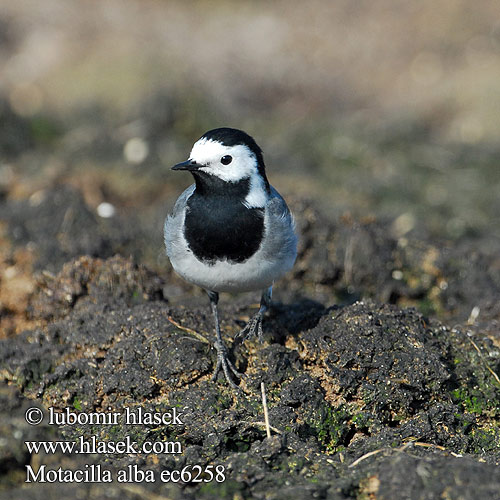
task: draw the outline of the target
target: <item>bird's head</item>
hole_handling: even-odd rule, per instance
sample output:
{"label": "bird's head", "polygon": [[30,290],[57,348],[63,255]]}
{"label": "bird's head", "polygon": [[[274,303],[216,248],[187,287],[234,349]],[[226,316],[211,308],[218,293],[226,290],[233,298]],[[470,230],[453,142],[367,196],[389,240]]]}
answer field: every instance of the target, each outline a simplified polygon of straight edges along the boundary
{"label": "bird's head", "polygon": [[266,175],[262,151],[253,138],[241,130],[229,128],[218,128],[209,131],[196,141],[191,151],[189,159],[172,167],[173,170],[186,170],[191,172],[197,181],[205,179],[209,181],[214,178],[227,183],[237,183],[247,180],[254,186],[261,185],[264,190],[269,190],[269,185]]}

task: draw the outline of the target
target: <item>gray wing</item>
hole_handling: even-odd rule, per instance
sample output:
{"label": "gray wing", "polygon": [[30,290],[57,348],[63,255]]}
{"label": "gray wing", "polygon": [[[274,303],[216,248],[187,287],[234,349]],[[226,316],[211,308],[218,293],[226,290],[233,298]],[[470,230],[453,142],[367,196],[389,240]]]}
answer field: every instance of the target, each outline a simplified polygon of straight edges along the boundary
{"label": "gray wing", "polygon": [[266,213],[265,217],[266,231],[268,235],[265,244],[262,249],[264,253],[264,258],[276,259],[276,257],[288,260],[294,261],[297,253],[297,236],[295,232],[295,223],[292,215],[285,201],[272,185],[271,188],[271,195],[266,205],[265,209]]}
{"label": "gray wing", "polygon": [[184,220],[187,201],[193,193],[195,189],[195,184],[192,184],[180,195],[175,204],[171,215],[167,216],[164,226],[164,239],[167,255],[171,258],[175,254],[177,249],[183,250],[179,248],[181,244],[182,230]]}

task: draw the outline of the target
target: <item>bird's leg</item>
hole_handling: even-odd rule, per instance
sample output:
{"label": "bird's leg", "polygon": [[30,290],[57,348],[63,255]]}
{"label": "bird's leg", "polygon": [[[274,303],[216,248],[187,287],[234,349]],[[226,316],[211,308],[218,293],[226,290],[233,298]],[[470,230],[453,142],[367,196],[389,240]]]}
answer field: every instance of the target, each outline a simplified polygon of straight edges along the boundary
{"label": "bird's leg", "polygon": [[217,351],[217,365],[211,380],[215,381],[221,369],[223,370],[226,379],[233,388],[240,389],[231,378],[231,372],[238,378],[242,376],[237,370],[233,364],[228,358],[227,350],[224,344],[221,336],[217,305],[218,303],[219,295],[217,292],[207,291],[210,301],[212,312],[214,317],[216,334],[215,347]]}
{"label": "bird's leg", "polygon": [[262,292],[259,311],[251,318],[245,327],[237,336],[242,336],[246,339],[251,337],[257,334],[260,341],[262,341],[263,335],[262,323],[265,312],[269,309],[271,303],[272,291],[272,286]]}

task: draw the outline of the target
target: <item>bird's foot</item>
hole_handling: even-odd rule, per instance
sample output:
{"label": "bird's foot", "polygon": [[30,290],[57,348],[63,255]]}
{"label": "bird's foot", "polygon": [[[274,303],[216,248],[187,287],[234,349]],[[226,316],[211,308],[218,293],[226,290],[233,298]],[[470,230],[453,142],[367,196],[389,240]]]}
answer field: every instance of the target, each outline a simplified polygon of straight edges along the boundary
{"label": "bird's foot", "polygon": [[217,341],[215,343],[215,347],[217,351],[217,363],[212,379],[214,381],[216,380],[219,373],[222,370],[227,381],[234,389],[239,389],[238,385],[234,382],[231,373],[238,378],[240,378],[244,375],[238,371],[232,362],[228,359],[228,355],[226,347],[222,344]]}
{"label": "bird's foot", "polygon": [[245,327],[237,335],[237,337],[242,337],[246,339],[250,338],[256,335],[261,342],[263,338],[263,327],[262,329],[263,314],[259,311],[250,319]]}

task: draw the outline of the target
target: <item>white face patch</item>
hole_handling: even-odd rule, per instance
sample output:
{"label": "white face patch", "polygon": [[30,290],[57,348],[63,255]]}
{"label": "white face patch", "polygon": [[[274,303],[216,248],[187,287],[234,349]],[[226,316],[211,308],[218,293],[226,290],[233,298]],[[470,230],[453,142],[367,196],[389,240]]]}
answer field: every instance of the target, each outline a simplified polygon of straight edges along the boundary
{"label": "white face patch", "polygon": [[[245,178],[258,174],[257,160],[253,152],[246,145],[225,146],[218,142],[208,139],[202,138],[195,143],[191,151],[190,158],[203,166],[200,170],[208,174],[214,175],[227,182],[237,182]],[[221,164],[221,158],[228,155],[232,157],[232,161],[227,165]]]}

